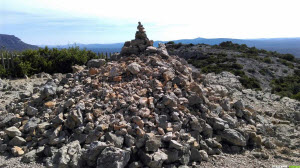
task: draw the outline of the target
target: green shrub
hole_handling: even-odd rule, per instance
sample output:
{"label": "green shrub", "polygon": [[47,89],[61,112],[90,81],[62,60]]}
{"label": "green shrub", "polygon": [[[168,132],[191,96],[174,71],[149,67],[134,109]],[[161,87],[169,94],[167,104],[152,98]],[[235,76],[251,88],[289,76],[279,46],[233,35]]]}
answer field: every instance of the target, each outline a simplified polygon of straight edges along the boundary
{"label": "green shrub", "polygon": [[287,73],[289,71],[285,69],[284,68],[283,73]]}
{"label": "green shrub", "polygon": [[276,79],[272,80],[271,84],[272,88],[272,93],[278,94],[278,95],[282,96],[286,96],[292,98],[296,98],[294,99],[300,100],[299,98],[300,90],[300,76],[295,76],[289,76],[283,77]]}
{"label": "green shrub", "polygon": [[80,65],[84,65],[89,59],[97,58],[97,54],[90,51],[84,50],[79,49],[79,47],[73,47],[66,49],[55,49],[57,48],[50,49],[47,47],[43,48],[36,50],[27,50],[21,53],[22,57],[18,57],[13,60],[13,64],[15,65],[14,69],[9,71],[3,72],[1,70],[0,76],[22,77],[25,75],[31,75],[42,72],[51,73],[49,74],[56,73],[67,73],[72,72],[72,66],[76,64]]}
{"label": "green shrub", "polygon": [[291,54],[283,54],[279,57],[281,58],[289,61],[294,61],[295,59],[295,57]]}
{"label": "green shrub", "polygon": [[0,77],[6,75],[6,71],[2,65],[0,65]]}
{"label": "green shrub", "polygon": [[247,71],[250,73],[255,73],[257,72],[253,69],[248,69]]}
{"label": "green shrub", "polygon": [[263,59],[263,63],[264,62],[269,64],[272,63],[272,59],[271,61],[270,57],[266,57]]}

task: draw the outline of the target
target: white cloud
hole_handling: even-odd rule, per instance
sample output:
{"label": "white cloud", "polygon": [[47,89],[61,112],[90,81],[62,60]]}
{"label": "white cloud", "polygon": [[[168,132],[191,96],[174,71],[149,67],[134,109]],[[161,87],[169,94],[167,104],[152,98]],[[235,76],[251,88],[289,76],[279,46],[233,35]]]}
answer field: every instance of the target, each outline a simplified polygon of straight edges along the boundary
{"label": "white cloud", "polygon": [[12,0],[4,2],[3,7],[21,11],[44,15],[64,16],[62,15],[86,18],[97,18],[106,21],[102,24],[110,24],[122,27],[123,25],[134,24],[138,21],[142,21],[151,38],[157,40],[169,40],[173,39],[203,37],[212,38],[219,37],[242,38],[296,37],[300,37],[300,24],[299,22],[300,10],[296,9],[300,6],[299,0],[184,0],[153,0],[149,1],[135,0],[77,0]]}

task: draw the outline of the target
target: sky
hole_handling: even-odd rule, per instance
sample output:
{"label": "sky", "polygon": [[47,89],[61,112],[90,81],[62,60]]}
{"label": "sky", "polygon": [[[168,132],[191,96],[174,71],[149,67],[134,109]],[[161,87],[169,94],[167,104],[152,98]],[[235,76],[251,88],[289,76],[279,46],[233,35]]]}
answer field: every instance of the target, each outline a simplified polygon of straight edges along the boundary
{"label": "sky", "polygon": [[153,0],[149,1],[139,0],[0,0],[0,34],[8,34],[17,36],[26,43],[37,45],[58,45],[78,43],[89,44],[100,43],[114,43],[127,41],[133,39],[136,30],[137,22],[141,21],[145,28],[149,39],[166,41],[170,40],[185,39],[190,39],[199,37],[208,38],[238,38],[242,39],[265,38],[292,37],[300,37],[300,24],[299,20],[300,12],[299,8],[300,4],[300,0],[183,0]]}

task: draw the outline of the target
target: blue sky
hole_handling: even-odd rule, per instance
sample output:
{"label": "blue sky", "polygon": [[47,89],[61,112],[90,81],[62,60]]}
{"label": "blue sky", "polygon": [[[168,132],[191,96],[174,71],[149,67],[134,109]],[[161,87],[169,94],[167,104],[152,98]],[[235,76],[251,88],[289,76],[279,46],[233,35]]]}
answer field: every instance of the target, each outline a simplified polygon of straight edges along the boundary
{"label": "blue sky", "polygon": [[288,37],[300,37],[300,25],[299,21],[300,11],[298,8],[300,4],[297,0],[212,0],[188,0],[184,1],[172,0],[154,0],[150,1],[134,0],[112,0],[108,1],[90,0],[0,0],[0,33],[15,35],[30,44],[43,45],[47,44],[52,45],[71,44],[75,42],[88,44],[95,43],[108,43],[123,42],[127,40],[133,39],[138,21],[142,21],[147,32],[149,38],[155,40],[172,40],[186,38],[195,38],[199,37],[210,38],[265,38]]}

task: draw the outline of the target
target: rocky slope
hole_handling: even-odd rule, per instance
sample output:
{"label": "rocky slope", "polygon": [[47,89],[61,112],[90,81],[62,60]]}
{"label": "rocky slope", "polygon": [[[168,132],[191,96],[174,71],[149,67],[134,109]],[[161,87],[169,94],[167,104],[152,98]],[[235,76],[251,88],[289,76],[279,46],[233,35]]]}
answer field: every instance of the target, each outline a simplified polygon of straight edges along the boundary
{"label": "rocky slope", "polygon": [[[281,99],[277,96],[269,93],[244,89],[236,76],[226,72],[217,75],[213,73],[207,74],[202,74],[180,57],[169,55],[163,43],[158,49],[152,46],[142,47],[147,43],[141,39],[140,43],[130,44],[125,45],[126,53],[139,52],[135,55],[115,55],[116,61],[106,62],[100,59],[88,61],[87,67],[74,67],[74,73],[67,74],[62,78],[58,75],[52,76],[47,82],[26,98],[20,99],[10,103],[2,113],[0,120],[0,152],[20,157],[22,162],[29,163],[41,162],[47,167],[66,167],[129,168],[147,167],[156,168],[165,167],[176,168],[208,166],[227,167],[234,166],[245,167],[247,163],[252,163],[252,167],[263,166],[269,163],[299,165],[299,148],[300,142],[299,138],[300,102],[287,98]],[[244,163],[231,163],[238,158]],[[232,154],[239,154],[232,160]]]}
{"label": "rocky slope", "polygon": [[[273,79],[283,77],[294,74],[294,71],[300,68],[300,64],[295,61],[291,62],[280,58],[274,54],[271,53],[269,54],[264,53],[257,50],[258,52],[254,54],[248,54],[251,52],[242,52],[238,50],[231,49],[227,49],[217,46],[205,45],[207,44],[189,45],[167,44],[167,48],[169,53],[173,55],[177,55],[188,60],[191,59],[191,62],[195,62],[199,60],[206,60],[210,59],[206,65],[216,65],[225,64],[229,65],[233,63],[236,63],[242,66],[242,69],[239,69],[247,76],[258,80],[262,90],[267,91],[271,91],[270,83]],[[211,59],[212,56],[215,59]],[[205,68],[203,66],[199,68]],[[263,50],[261,51],[268,52]]]}

